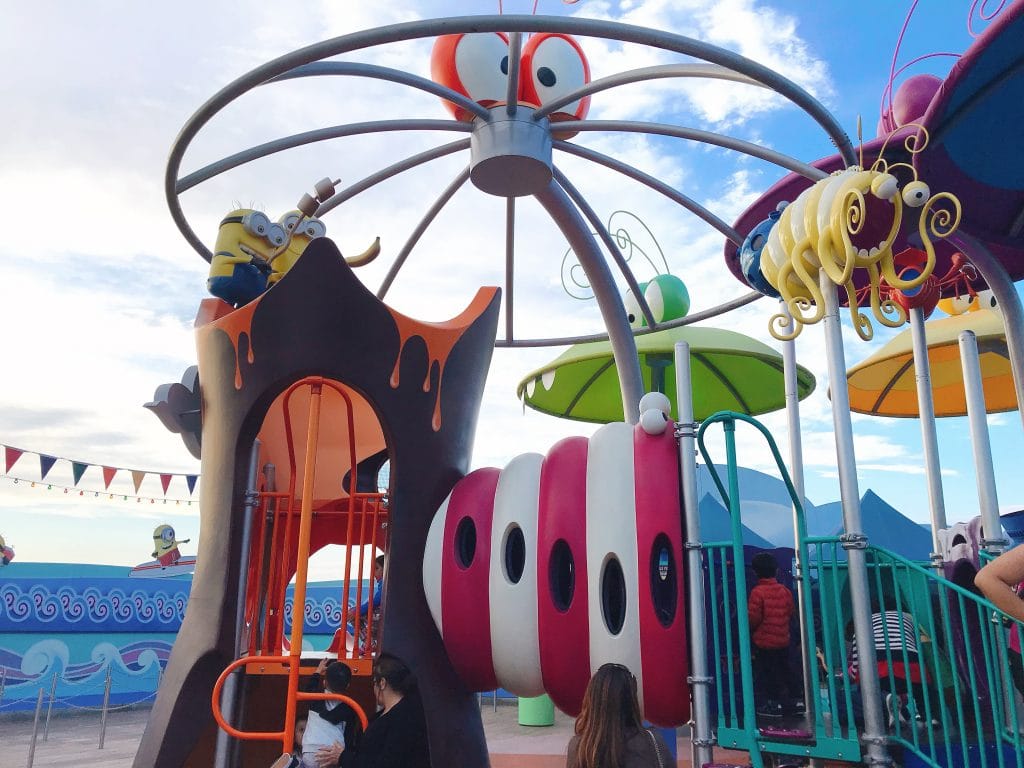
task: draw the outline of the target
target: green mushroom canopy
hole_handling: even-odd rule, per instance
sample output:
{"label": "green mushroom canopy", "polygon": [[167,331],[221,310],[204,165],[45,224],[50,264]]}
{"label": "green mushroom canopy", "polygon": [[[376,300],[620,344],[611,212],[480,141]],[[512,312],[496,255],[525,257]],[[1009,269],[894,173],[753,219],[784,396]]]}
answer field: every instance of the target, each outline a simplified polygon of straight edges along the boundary
{"label": "green mushroom canopy", "polygon": [[[671,401],[673,419],[678,415],[675,396],[673,350],[676,342],[685,341],[690,345],[691,375],[695,418],[701,421],[717,411],[728,409],[752,415],[768,413],[785,407],[783,359],[774,349],[750,337],[729,330],[691,326],[683,326],[638,336],[636,342],[645,391],[663,391]],[[524,377],[517,386],[517,396],[533,409],[558,417],[602,424],[624,419],[618,378],[609,341],[575,344],[550,363]],[[798,394],[801,400],[815,389],[815,377],[807,370],[797,366]]]}

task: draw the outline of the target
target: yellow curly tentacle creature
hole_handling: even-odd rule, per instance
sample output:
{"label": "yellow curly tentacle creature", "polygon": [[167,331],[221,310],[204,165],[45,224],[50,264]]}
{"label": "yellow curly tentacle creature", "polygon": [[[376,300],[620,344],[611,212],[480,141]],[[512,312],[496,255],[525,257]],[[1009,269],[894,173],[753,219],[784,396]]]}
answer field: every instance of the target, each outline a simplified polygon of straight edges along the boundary
{"label": "yellow curly tentacle creature", "polygon": [[[917,179],[915,169],[907,163],[888,165],[881,155],[869,170],[855,166],[838,171],[814,184],[783,210],[781,217],[767,238],[760,264],[763,277],[779,292],[789,311],[772,316],[768,330],[779,340],[795,339],[805,325],[819,322],[824,316],[824,299],[819,281],[822,270],[832,284],[845,290],[855,330],[866,341],[873,336],[871,319],[859,309],[866,293],[872,316],[883,325],[896,328],[906,322],[906,312],[891,299],[882,299],[882,280],[892,288],[907,290],[920,286],[931,274],[935,264],[934,240],[950,236],[959,224],[961,209],[958,198],[946,192],[932,195],[926,184]],[[900,279],[895,268],[893,247],[902,225],[905,207],[922,208],[917,228],[927,259],[922,270],[911,279]],[[927,131],[918,125],[919,133],[906,137],[905,146],[912,155],[923,150],[927,143]],[[899,167],[909,170],[915,177],[901,188],[893,170]],[[854,277],[858,269],[867,275],[860,293],[856,287]],[[949,204],[938,208],[940,201]]]}

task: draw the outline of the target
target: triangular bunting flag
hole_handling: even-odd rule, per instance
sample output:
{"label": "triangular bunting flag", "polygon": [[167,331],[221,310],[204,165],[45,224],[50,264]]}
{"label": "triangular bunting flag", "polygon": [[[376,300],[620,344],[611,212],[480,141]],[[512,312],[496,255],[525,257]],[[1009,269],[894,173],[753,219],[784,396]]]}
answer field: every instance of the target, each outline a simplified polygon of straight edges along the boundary
{"label": "triangular bunting flag", "polygon": [[10,472],[11,469],[24,452],[19,449],[7,446],[5,449],[5,461],[6,467],[5,472]]}
{"label": "triangular bunting flag", "polygon": [[134,486],[136,494],[137,492],[138,494],[140,486],[144,479],[146,474],[144,471],[136,470],[132,470],[131,472]]}
{"label": "triangular bunting flag", "polygon": [[103,466],[102,470],[104,481],[104,488],[108,489],[110,484],[117,473],[117,469],[112,467]]}
{"label": "triangular bunting flag", "polygon": [[48,473],[56,462],[56,457],[41,454],[39,455],[40,463],[41,480],[46,478]]}
{"label": "triangular bunting flag", "polygon": [[76,487],[89,465],[83,462],[78,462],[72,461],[74,484]]}
{"label": "triangular bunting flag", "polygon": [[197,475],[186,475],[186,481],[190,495],[193,493],[196,483],[197,479]]}
{"label": "triangular bunting flag", "polygon": [[172,476],[171,474],[160,474],[161,483],[163,490],[164,494],[166,495]]}

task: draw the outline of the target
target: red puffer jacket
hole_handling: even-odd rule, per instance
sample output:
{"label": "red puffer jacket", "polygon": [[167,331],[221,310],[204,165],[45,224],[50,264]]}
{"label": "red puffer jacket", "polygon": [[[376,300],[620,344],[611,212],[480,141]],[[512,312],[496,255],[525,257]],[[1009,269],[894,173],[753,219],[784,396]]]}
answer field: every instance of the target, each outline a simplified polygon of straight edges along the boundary
{"label": "red puffer jacket", "polygon": [[787,648],[790,643],[790,620],[794,612],[794,601],[791,591],[773,578],[761,578],[751,592],[748,602],[748,612],[753,644],[757,648],[772,649]]}

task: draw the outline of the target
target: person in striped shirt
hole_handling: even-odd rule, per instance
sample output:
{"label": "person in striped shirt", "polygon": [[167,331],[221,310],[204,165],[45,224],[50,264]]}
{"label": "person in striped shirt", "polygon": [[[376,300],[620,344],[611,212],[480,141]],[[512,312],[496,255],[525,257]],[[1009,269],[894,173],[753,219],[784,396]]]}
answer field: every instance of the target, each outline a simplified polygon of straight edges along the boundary
{"label": "person in striped shirt", "polygon": [[[889,713],[889,725],[893,725],[897,717],[904,722],[910,721],[910,713],[907,706],[908,698],[912,694],[919,721],[923,716],[927,672],[920,666],[919,657],[918,634],[914,620],[910,614],[896,610],[895,600],[887,594],[881,607],[876,601],[872,606],[872,631],[881,688],[886,695],[886,708]],[[852,680],[858,683],[860,669],[857,645],[855,639],[851,648],[848,671]]]}

